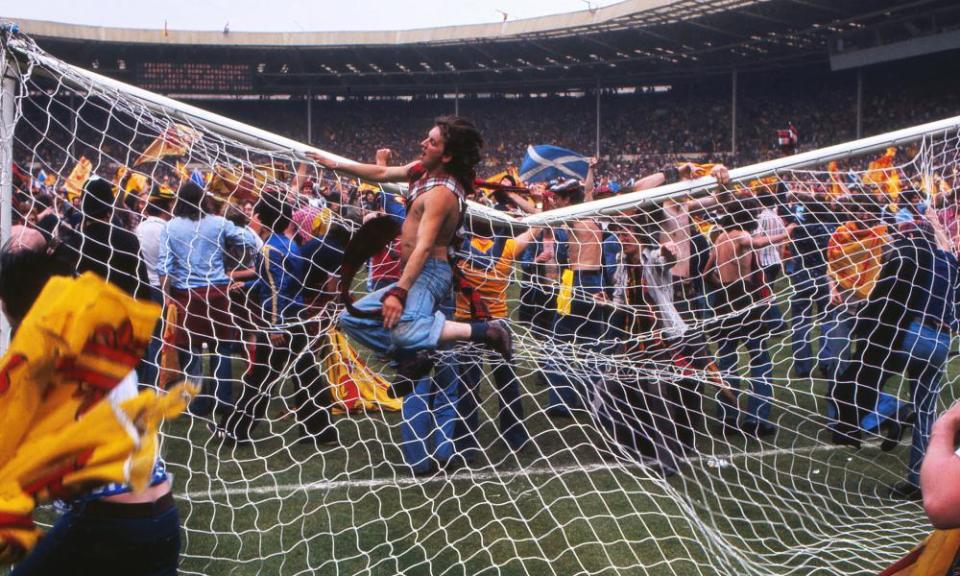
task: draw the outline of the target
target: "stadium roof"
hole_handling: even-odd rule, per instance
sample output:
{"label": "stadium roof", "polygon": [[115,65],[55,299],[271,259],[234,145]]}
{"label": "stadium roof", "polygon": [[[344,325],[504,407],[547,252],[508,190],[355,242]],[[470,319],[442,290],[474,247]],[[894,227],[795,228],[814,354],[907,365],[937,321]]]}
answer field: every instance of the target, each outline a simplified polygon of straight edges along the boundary
{"label": "stadium roof", "polygon": [[68,61],[158,92],[182,94],[379,94],[568,89],[605,85],[640,84],[725,73],[827,63],[831,44],[845,38],[847,45],[927,34],[960,26],[960,8],[951,0],[628,0],[604,8],[508,22],[387,32],[311,32],[269,33],[199,32],[102,28],[19,19],[20,27],[48,51]]}

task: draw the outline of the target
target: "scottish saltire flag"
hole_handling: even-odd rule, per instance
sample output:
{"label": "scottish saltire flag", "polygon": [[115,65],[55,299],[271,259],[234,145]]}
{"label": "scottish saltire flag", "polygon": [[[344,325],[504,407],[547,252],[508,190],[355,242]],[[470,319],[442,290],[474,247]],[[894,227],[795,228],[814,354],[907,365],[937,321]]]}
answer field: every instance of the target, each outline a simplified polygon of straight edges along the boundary
{"label": "scottish saltire flag", "polygon": [[381,188],[381,203],[383,211],[387,214],[402,222],[406,217],[406,208],[402,196],[391,190],[386,190]]}
{"label": "scottish saltire flag", "polygon": [[558,178],[574,178],[582,180],[586,178],[589,166],[587,158],[578,153],[551,145],[538,145],[534,146],[528,146],[526,155],[520,167],[520,180],[529,183],[543,182]]}
{"label": "scottish saltire flag", "polygon": [[199,169],[194,169],[190,176],[190,180],[196,184],[201,188],[205,188],[206,182],[204,175]]}

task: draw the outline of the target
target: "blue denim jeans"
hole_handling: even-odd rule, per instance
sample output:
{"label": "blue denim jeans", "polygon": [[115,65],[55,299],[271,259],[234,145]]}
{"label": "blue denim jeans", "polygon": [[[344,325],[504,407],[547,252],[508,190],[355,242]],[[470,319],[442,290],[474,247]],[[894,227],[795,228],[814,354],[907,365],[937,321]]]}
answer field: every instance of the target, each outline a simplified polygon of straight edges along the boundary
{"label": "blue denim jeans", "polygon": [[834,381],[847,370],[851,354],[851,337],[856,317],[856,306],[849,304],[840,304],[829,309],[826,320],[822,325],[821,346],[817,356],[818,364],[826,378],[830,381]]}
{"label": "blue denim jeans", "polygon": [[[214,350],[208,350],[205,355],[202,348],[189,351],[180,350],[178,354],[181,365],[188,379],[201,385],[201,393],[190,402],[189,409],[190,413],[199,416],[207,416],[215,409],[219,411],[232,411],[233,407],[232,385],[233,381],[232,358],[234,342],[220,341],[216,345]],[[204,376],[203,361],[203,356],[209,356],[211,377]]]}
{"label": "blue denim jeans", "polygon": [[91,574],[114,575],[173,576],[177,574],[180,546],[180,525],[178,512],[175,507],[157,515],[143,518],[93,517],[85,513],[85,503],[76,503],[70,510],[61,515],[49,532],[40,540],[32,552],[12,570],[11,576],[44,576],[58,574]]}
{"label": "blue denim jeans", "polygon": [[[786,321],[782,311],[778,303],[774,301],[769,308],[767,312],[767,319],[770,323],[772,330],[776,333],[783,331],[786,327]],[[778,263],[763,268],[764,278],[768,285],[773,289],[773,284],[780,275],[782,270],[782,265]]]}
{"label": "blue denim jeans", "polygon": [[461,384],[454,358],[445,355],[439,362],[432,377],[426,377],[419,380],[412,393],[404,397],[402,407],[401,437],[404,460],[415,472],[425,472],[434,462],[441,466],[448,462],[458,449],[455,443],[458,432],[458,405],[461,395]]}
{"label": "blue denim jeans", "polygon": [[[162,332],[164,315],[161,313],[161,318],[157,321],[144,357],[141,361],[137,368],[138,379],[141,386],[154,387],[158,384],[160,354],[162,347]],[[163,304],[163,295],[160,289],[151,285],[149,288],[150,299],[157,304]]]}
{"label": "blue denim jeans", "polygon": [[[771,411],[770,400],[772,396],[772,387],[770,381],[774,369],[767,348],[768,333],[760,334],[754,333],[749,335],[735,334],[728,335],[721,340],[717,350],[717,365],[725,380],[733,389],[744,389],[737,368],[737,350],[741,344],[745,345],[749,356],[750,390],[746,408],[747,413],[743,418],[743,423],[767,422]],[[718,395],[717,416],[720,420],[730,422],[736,421],[740,417],[738,407],[722,395]]]}
{"label": "blue denim jeans", "polygon": [[[409,291],[406,304],[399,323],[391,330],[384,328],[381,317],[361,318],[353,316],[346,311],[341,314],[340,327],[348,335],[370,349],[382,355],[393,355],[404,352],[436,348],[445,320],[444,314],[439,311],[439,306],[449,295],[452,279],[452,272],[448,261],[437,259],[428,259],[418,277]],[[364,311],[378,310],[381,306],[381,301],[387,290],[395,284],[390,285],[367,295],[355,303],[356,309]]]}
{"label": "blue denim jeans", "polygon": [[[413,351],[436,349],[446,317],[439,307],[450,295],[452,272],[449,264],[445,260],[429,259],[411,288],[399,323],[391,330],[384,328],[381,317],[359,318],[344,311],[340,318],[340,327],[350,337],[380,355],[396,357]],[[424,377],[417,382],[412,393],[403,398],[401,432],[405,462],[416,472],[424,471],[431,466],[429,445],[433,436],[436,448],[435,459],[442,462],[452,456],[456,421],[456,406],[459,394],[459,381],[453,368],[443,360],[433,377]],[[373,310],[381,308],[381,299],[392,284],[366,296],[355,303],[358,310]]]}
{"label": "blue denim jeans", "polygon": [[825,267],[806,268],[799,262],[792,262],[789,276],[793,292],[790,297],[789,306],[791,321],[791,346],[795,372],[797,376],[804,377],[809,376],[813,368],[814,359],[812,347],[816,316],[825,314],[829,303],[829,289],[827,285]]}
{"label": "blue denim jeans", "polygon": [[[849,304],[832,307],[822,329],[822,345],[818,354],[818,363],[828,381],[827,402],[827,418],[834,421],[837,417],[837,409],[833,400],[835,383],[846,373],[850,366],[852,334],[856,317],[857,309]],[[881,391],[876,406],[865,416],[861,418],[861,427],[868,431],[876,431],[887,418],[894,417],[903,405],[896,397]]]}
{"label": "blue denim jeans", "polygon": [[912,398],[916,414],[908,467],[908,481],[919,487],[919,470],[929,442],[931,429],[937,415],[937,403],[941,389],[942,379],[950,348],[951,336],[949,332],[935,329],[927,325],[914,321],[907,330],[901,344],[901,352],[907,355],[906,369],[912,385]]}
{"label": "blue denim jeans", "polygon": [[[524,418],[521,394],[520,382],[510,365],[500,361],[493,368],[492,372],[495,388],[499,396],[499,424],[500,434],[512,449],[520,449],[530,438],[522,422]],[[463,385],[458,409],[464,429],[457,439],[458,450],[465,452],[469,455],[469,451],[477,448],[476,433],[479,427],[480,407],[480,387],[483,374],[483,362],[474,355],[466,353],[459,355],[459,372]]]}

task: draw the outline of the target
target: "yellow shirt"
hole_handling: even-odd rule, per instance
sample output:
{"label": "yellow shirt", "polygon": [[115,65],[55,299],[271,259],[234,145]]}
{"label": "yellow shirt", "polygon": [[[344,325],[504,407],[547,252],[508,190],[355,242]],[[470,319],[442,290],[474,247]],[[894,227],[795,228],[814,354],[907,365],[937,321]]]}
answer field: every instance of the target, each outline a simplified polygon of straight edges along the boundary
{"label": "yellow shirt", "polygon": [[[517,250],[517,244],[513,239],[509,239],[504,243],[502,253],[490,268],[476,267],[463,260],[458,264],[464,281],[474,292],[485,307],[491,318],[506,318],[508,314],[506,296],[509,280]],[[471,301],[462,290],[457,290],[455,318],[472,319]],[[495,243],[493,239],[475,237],[471,241],[471,246],[476,253],[487,254],[494,248]]]}

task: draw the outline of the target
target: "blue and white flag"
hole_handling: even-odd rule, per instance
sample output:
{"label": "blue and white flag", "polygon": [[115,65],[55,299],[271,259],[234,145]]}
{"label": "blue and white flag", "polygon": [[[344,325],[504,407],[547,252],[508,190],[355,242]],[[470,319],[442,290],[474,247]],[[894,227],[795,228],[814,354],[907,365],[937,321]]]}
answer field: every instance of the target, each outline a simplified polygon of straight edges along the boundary
{"label": "blue and white flag", "polygon": [[190,180],[196,184],[203,189],[206,185],[206,181],[204,176],[202,172],[198,169],[194,169],[190,176]]}
{"label": "blue and white flag", "polygon": [[42,169],[37,173],[37,175],[33,182],[33,188],[43,190],[46,188],[47,173]]}
{"label": "blue and white flag", "polygon": [[588,158],[578,153],[551,145],[538,145],[534,146],[528,146],[526,155],[521,165],[519,175],[521,180],[528,183],[544,182],[559,178],[573,178],[581,180],[586,178],[589,166]]}

